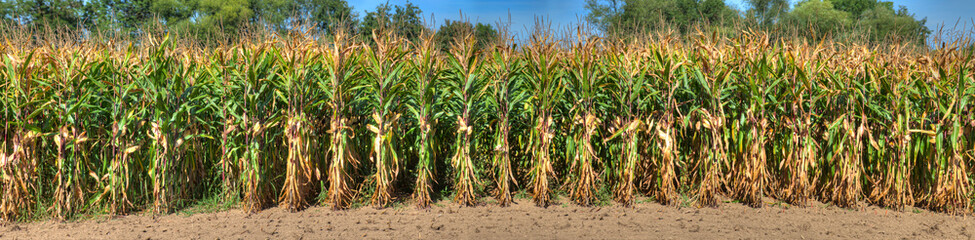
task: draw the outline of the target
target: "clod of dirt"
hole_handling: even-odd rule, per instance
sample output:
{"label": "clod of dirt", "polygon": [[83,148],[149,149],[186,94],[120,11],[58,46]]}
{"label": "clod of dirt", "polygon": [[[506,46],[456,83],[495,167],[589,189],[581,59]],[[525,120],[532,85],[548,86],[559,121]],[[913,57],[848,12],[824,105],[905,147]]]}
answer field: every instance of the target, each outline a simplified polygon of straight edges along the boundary
{"label": "clod of dirt", "polygon": [[442,229],[444,226],[444,224],[439,224],[441,225],[431,225],[431,229],[434,230],[438,231]]}

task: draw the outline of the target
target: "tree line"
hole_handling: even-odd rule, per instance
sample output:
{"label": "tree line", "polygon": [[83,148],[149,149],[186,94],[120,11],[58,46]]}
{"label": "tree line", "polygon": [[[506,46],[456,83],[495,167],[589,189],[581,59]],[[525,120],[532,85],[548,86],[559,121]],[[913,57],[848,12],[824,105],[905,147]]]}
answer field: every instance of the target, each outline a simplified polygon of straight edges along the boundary
{"label": "tree line", "polygon": [[769,31],[786,33],[795,36],[818,39],[863,40],[873,42],[895,38],[902,41],[923,42],[932,32],[925,26],[926,18],[919,18],[909,12],[905,6],[894,7],[893,2],[877,0],[802,0],[793,5],[787,0],[747,0],[747,9],[742,11],[733,8],[721,0],[587,0],[586,5],[587,12],[586,19],[608,34],[626,34],[665,29],[673,29],[683,32],[692,31],[702,25],[734,30],[745,26]]}
{"label": "tree line", "polygon": [[[411,2],[400,5],[382,4],[361,14],[353,10],[346,0],[133,0],[0,0],[0,22],[37,29],[55,29],[59,30],[120,33],[134,35],[154,26],[164,26],[166,31],[177,32],[185,36],[201,39],[225,39],[229,36],[234,36],[245,28],[258,26],[277,31],[292,30],[296,27],[314,27],[327,35],[332,33],[336,27],[346,29],[368,40],[374,30],[386,28],[409,40],[416,40],[427,27],[422,18],[423,11]],[[453,37],[464,31],[473,31],[483,42],[495,38],[497,31],[490,25],[462,21],[446,20],[439,28],[437,38],[443,42],[442,46],[448,46]]]}
{"label": "tree line", "polygon": [[[260,26],[282,31],[298,26],[313,26],[328,35],[337,27],[348,29],[367,39],[376,28],[392,28],[397,34],[414,41],[427,27],[422,18],[423,10],[410,2],[400,5],[382,4],[371,10],[357,12],[344,0],[60,0],[0,0],[0,22],[42,29],[59,29],[138,34],[140,30],[153,25],[164,26],[167,30],[202,39],[218,39],[224,36],[234,36],[247,26]],[[790,33],[797,36],[820,39],[828,38],[878,41],[894,38],[909,41],[923,42],[932,31],[925,26],[926,18],[916,18],[905,6],[895,7],[891,1],[871,0],[803,0],[793,5],[787,0],[748,0],[747,10],[738,10],[730,6],[723,0],[586,0],[586,20],[607,35],[625,35],[663,29],[674,29],[686,33],[700,26],[718,27],[728,32],[734,32],[744,26]],[[461,21],[446,20],[439,28],[438,38],[448,47],[448,40],[462,31],[474,31],[482,43],[497,37],[497,30],[491,25]]]}

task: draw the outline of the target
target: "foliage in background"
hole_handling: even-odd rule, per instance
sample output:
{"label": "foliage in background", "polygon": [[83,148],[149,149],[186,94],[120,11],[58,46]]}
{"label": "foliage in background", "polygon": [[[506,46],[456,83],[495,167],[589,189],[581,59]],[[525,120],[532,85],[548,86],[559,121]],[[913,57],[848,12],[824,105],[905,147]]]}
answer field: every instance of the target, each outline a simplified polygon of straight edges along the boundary
{"label": "foliage in background", "polygon": [[473,34],[475,41],[475,50],[481,50],[488,46],[492,45],[498,37],[497,31],[489,25],[478,23],[475,25],[469,22],[463,21],[459,21],[445,20],[436,33],[437,44],[441,47],[442,50],[447,51],[452,47],[454,41],[458,38],[465,37],[469,34]]}
{"label": "foliage in background", "polygon": [[624,35],[668,28],[673,28],[685,33],[693,32],[695,27],[709,27],[726,28],[739,24],[772,32],[778,31],[782,38],[788,38],[795,34],[803,37],[820,40],[824,38],[865,42],[881,42],[889,38],[919,43],[923,43],[931,32],[925,25],[926,19],[919,19],[902,6],[896,8],[892,2],[873,0],[803,0],[792,5],[786,0],[747,0],[747,8],[740,11],[727,6],[723,0],[587,0],[586,7],[587,11],[586,20],[595,25],[604,32]]}
{"label": "foliage in background", "polygon": [[586,19],[597,26],[601,31],[615,33],[627,33],[652,31],[668,27],[672,27],[685,32],[690,31],[695,24],[713,24],[717,25],[731,23],[738,17],[737,11],[726,5],[723,0],[611,0],[607,1],[593,0],[587,0],[586,7],[588,11]]}
{"label": "foliage in background", "polygon": [[851,24],[850,13],[835,9],[830,1],[816,0],[808,0],[799,3],[791,13],[787,15],[784,21],[791,25],[804,27],[809,30],[799,32],[809,37],[823,36],[827,34],[836,34],[840,33]]}

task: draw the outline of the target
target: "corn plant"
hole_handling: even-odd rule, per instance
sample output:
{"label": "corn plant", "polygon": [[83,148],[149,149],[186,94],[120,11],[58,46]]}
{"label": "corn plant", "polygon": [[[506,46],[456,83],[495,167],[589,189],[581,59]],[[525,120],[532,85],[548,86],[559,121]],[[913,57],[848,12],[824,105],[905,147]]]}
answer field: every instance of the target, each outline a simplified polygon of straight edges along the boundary
{"label": "corn plant", "polygon": [[578,204],[588,206],[595,200],[596,186],[599,175],[596,171],[595,167],[601,164],[595,147],[593,143],[602,122],[598,115],[606,106],[608,97],[603,91],[607,85],[601,68],[597,64],[601,61],[598,57],[602,55],[598,50],[602,40],[598,38],[586,36],[581,33],[576,36],[583,39],[574,44],[566,65],[568,69],[566,80],[566,87],[567,103],[571,106],[572,122],[570,129],[571,136],[568,141],[566,153],[570,167],[567,181],[570,198]]}
{"label": "corn plant", "polygon": [[[881,206],[900,209],[915,203],[914,191],[911,187],[911,176],[915,166],[914,159],[910,157],[910,135],[912,131],[910,119],[914,118],[913,108],[907,100],[910,94],[908,87],[911,79],[889,73],[887,68],[867,65],[866,70],[868,81],[875,84],[877,93],[883,93],[887,92],[892,94],[870,97],[877,100],[869,102],[873,118],[872,125],[879,129],[883,135],[869,149],[870,155],[873,161],[869,161],[867,169],[872,171],[870,180],[874,183],[867,198],[871,203]],[[869,95],[877,95],[872,91]]]}
{"label": "corn plant", "polygon": [[694,99],[695,103],[687,112],[688,117],[682,123],[684,134],[690,135],[689,139],[683,143],[688,148],[694,187],[696,188],[694,195],[699,206],[715,206],[717,202],[717,197],[724,182],[721,178],[722,167],[728,165],[727,143],[724,134],[727,130],[725,109],[726,105],[725,99],[730,83],[729,77],[731,70],[723,66],[714,66],[711,74],[706,75],[699,69],[689,69],[685,66],[679,68],[676,73],[684,84],[692,85],[683,94],[687,94],[689,99]]}
{"label": "corn plant", "polygon": [[[635,72],[641,76],[634,77],[638,82],[627,91],[633,92],[631,103],[643,108],[637,110],[647,112],[642,115],[638,112],[634,114],[644,120],[645,127],[641,130],[646,133],[646,138],[654,145],[642,152],[636,148],[642,144],[635,142],[631,143],[629,151],[633,154],[640,154],[651,157],[649,161],[639,161],[642,170],[642,184],[649,188],[657,201],[662,204],[676,204],[679,196],[677,189],[679,188],[678,169],[680,162],[678,158],[678,145],[675,128],[678,120],[678,108],[676,94],[679,80],[676,71],[682,64],[666,54],[665,49],[657,48],[652,50],[652,54],[640,57],[641,61],[648,61],[652,63]],[[636,132],[631,138],[638,138],[640,134]],[[647,81],[648,77],[658,81]],[[638,70],[640,66],[632,67]],[[631,141],[640,141],[636,139]]]}
{"label": "corn plant", "polygon": [[561,64],[558,58],[560,54],[558,48],[558,44],[550,33],[543,31],[538,31],[532,35],[529,47],[523,51],[528,62],[526,69],[526,87],[531,95],[527,101],[531,103],[528,107],[533,119],[533,126],[530,139],[532,159],[529,174],[533,202],[538,206],[547,207],[551,200],[550,178],[555,178],[555,169],[553,168],[552,141],[556,133],[553,124],[553,112],[563,89]]}
{"label": "corn plant", "polygon": [[449,103],[457,120],[456,140],[454,145],[455,151],[451,159],[454,175],[454,186],[455,194],[454,201],[469,206],[476,204],[476,192],[475,185],[479,185],[475,160],[472,156],[474,124],[482,110],[481,100],[487,92],[488,80],[484,75],[482,55],[475,48],[477,44],[473,33],[467,33],[455,40],[448,59],[450,70],[445,82],[449,89],[449,95],[454,100]]}
{"label": "corn plant", "polygon": [[423,208],[428,208],[432,202],[431,195],[435,179],[438,140],[435,134],[436,124],[445,112],[436,110],[442,105],[439,99],[441,93],[438,89],[438,80],[441,73],[442,63],[439,56],[440,52],[433,35],[427,31],[414,46],[416,53],[410,62],[414,73],[410,87],[413,91],[411,93],[411,104],[406,105],[416,122],[419,137],[415,143],[418,147],[417,154],[416,178],[413,197],[418,207]]}
{"label": "corn plant", "polygon": [[371,200],[372,204],[377,207],[384,207],[391,202],[395,189],[394,183],[400,170],[400,158],[394,143],[398,129],[398,122],[401,116],[400,110],[405,92],[405,57],[408,52],[404,49],[405,43],[395,36],[375,31],[372,33],[374,45],[366,48],[365,59],[367,63],[364,70],[367,75],[364,84],[366,97],[372,110],[371,117],[373,122],[367,127],[374,135],[372,143],[371,159],[375,165],[375,174],[371,177],[375,185],[375,191]]}
{"label": "corn plant", "polygon": [[320,67],[318,62],[309,61],[308,59],[320,59],[309,49],[310,45],[303,43],[299,39],[292,42],[291,49],[285,49],[288,54],[276,56],[283,61],[277,84],[278,88],[275,94],[281,101],[285,102],[284,119],[284,144],[287,149],[286,173],[280,201],[282,206],[292,211],[296,211],[308,205],[307,199],[314,188],[314,184],[320,175],[316,162],[313,158],[313,146],[317,145],[312,137],[313,129],[311,117],[314,113],[316,105],[314,101],[318,98],[318,93],[314,79],[318,77],[316,73]]}
{"label": "corn plant", "polygon": [[274,150],[277,142],[271,136],[282,118],[277,110],[274,88],[274,83],[278,82],[280,67],[277,50],[259,48],[253,51],[244,51],[244,63],[239,66],[244,69],[238,69],[233,73],[237,79],[243,79],[243,93],[241,105],[242,113],[240,117],[244,150],[238,164],[241,174],[240,179],[243,191],[243,211],[248,212],[255,212],[265,208],[274,192],[270,183],[272,177],[270,168],[277,156]]}
{"label": "corn plant", "polygon": [[730,192],[733,197],[752,207],[761,207],[768,174],[765,167],[767,160],[766,150],[768,139],[767,131],[769,122],[766,116],[766,100],[771,90],[784,79],[775,75],[766,55],[756,59],[751,59],[745,71],[735,73],[736,77],[736,93],[733,101],[741,104],[729,107],[738,108],[737,115],[728,116],[732,119],[730,122],[728,136],[733,155],[729,176]]}
{"label": "corn plant", "polygon": [[967,107],[970,96],[968,92],[970,77],[967,69],[960,67],[953,69],[949,66],[938,66],[937,76],[942,79],[934,88],[938,97],[934,99],[936,106],[935,114],[931,120],[935,135],[933,140],[935,146],[934,179],[934,184],[929,202],[930,208],[951,213],[961,213],[970,211],[971,205],[971,196],[969,168],[970,164],[966,163],[963,155],[968,139],[962,135],[964,130],[962,114]]}
{"label": "corn plant", "polygon": [[[818,144],[813,135],[813,118],[811,108],[814,104],[813,98],[816,88],[813,81],[824,65],[813,65],[816,63],[806,63],[794,56],[780,61],[787,61],[783,65],[787,74],[786,78],[790,78],[771,88],[769,108],[771,121],[770,126],[772,132],[770,138],[772,146],[771,158],[778,159],[777,166],[769,167],[775,172],[774,176],[776,184],[769,186],[777,188],[772,194],[788,203],[799,206],[805,206],[812,195],[813,191],[814,171],[818,149]],[[809,54],[804,52],[793,52],[793,54]],[[776,160],[769,163],[775,164]]]}
{"label": "corn plant", "polygon": [[107,54],[103,58],[102,62],[93,68],[91,77],[95,78],[94,85],[101,89],[105,89],[109,94],[97,95],[93,105],[98,106],[94,113],[102,116],[109,124],[106,128],[99,131],[107,133],[108,141],[107,148],[102,150],[100,157],[102,161],[101,165],[100,175],[96,175],[99,185],[95,202],[105,202],[111,214],[123,214],[132,209],[134,198],[130,196],[130,191],[134,190],[135,169],[136,160],[139,156],[137,152],[141,147],[135,134],[140,132],[139,119],[143,117],[145,113],[144,108],[138,103],[141,89],[130,74],[133,57],[122,58],[120,62],[112,61],[112,57]]}
{"label": "corn plant", "polygon": [[616,106],[612,108],[619,115],[611,122],[609,131],[614,133],[603,141],[607,143],[612,140],[618,149],[616,156],[608,161],[606,170],[608,179],[613,182],[613,195],[615,201],[625,206],[633,204],[633,195],[636,188],[638,166],[643,163],[640,152],[641,134],[646,128],[642,108],[645,103],[648,94],[647,79],[650,64],[646,64],[645,55],[632,45],[621,41],[613,41],[608,49],[606,63],[610,75],[613,80],[611,95]]}
{"label": "corn plant", "polygon": [[[55,187],[52,207],[56,218],[63,220],[77,213],[84,203],[87,183],[85,179],[88,171],[88,161],[91,157],[88,142],[88,127],[95,127],[87,123],[90,103],[93,96],[91,84],[92,80],[85,75],[91,65],[84,53],[76,52],[54,53],[46,56],[55,61],[49,66],[49,80],[45,84],[54,89],[49,96],[48,112],[52,118],[51,131],[55,146]],[[70,54],[71,56],[58,57],[54,54]]]}
{"label": "corn plant", "polygon": [[243,81],[239,81],[240,75],[236,69],[241,68],[239,64],[244,56],[234,53],[216,55],[211,64],[206,70],[209,76],[215,79],[213,83],[219,85],[214,90],[210,99],[211,105],[218,109],[214,111],[217,120],[219,135],[218,143],[220,156],[217,165],[220,182],[221,199],[226,202],[234,202],[239,201],[242,193],[241,174],[241,165],[246,148],[243,142],[243,132],[247,128],[243,126]]}
{"label": "corn plant", "polygon": [[511,123],[513,114],[524,102],[529,97],[523,89],[519,76],[523,70],[523,63],[516,58],[513,47],[506,44],[512,39],[503,36],[500,43],[496,47],[497,49],[491,52],[491,62],[487,63],[492,81],[490,87],[486,103],[496,111],[496,133],[494,137],[492,160],[494,169],[495,182],[497,186],[496,198],[500,206],[509,206],[513,201],[511,194],[513,187],[517,182],[512,164],[512,147],[509,141],[512,129]]}
{"label": "corn plant", "polygon": [[354,173],[359,163],[359,156],[351,145],[355,134],[350,120],[351,104],[355,97],[353,93],[359,74],[358,55],[353,52],[359,49],[350,42],[344,30],[340,29],[335,36],[331,47],[327,48],[323,56],[325,68],[327,75],[317,83],[325,96],[325,104],[329,113],[329,136],[327,157],[329,162],[327,173],[327,178],[329,186],[327,190],[327,200],[333,209],[347,208],[353,199]]}
{"label": "corn plant", "polygon": [[202,81],[198,80],[197,64],[191,57],[169,49],[173,41],[166,37],[160,43],[154,45],[143,68],[138,71],[148,73],[135,81],[141,82],[143,106],[148,108],[146,130],[150,143],[146,151],[150,156],[148,175],[152,183],[153,208],[155,213],[167,213],[184,204],[183,200],[195,191],[191,186],[200,186],[194,184],[201,178],[202,158],[196,155],[199,143],[198,138],[204,135],[198,126],[201,121],[200,111],[205,109],[202,99],[206,96],[201,89]]}
{"label": "corn plant", "polygon": [[[437,196],[450,194],[462,205],[476,205],[482,191],[491,193],[502,207],[516,202],[513,195],[523,189],[537,206],[548,207],[559,192],[579,205],[593,205],[602,189],[610,190],[616,203],[630,206],[643,194],[664,205],[716,206],[722,196],[758,208],[767,197],[804,207],[813,199],[848,209],[863,203],[895,209],[915,207],[962,215],[972,211],[975,132],[973,61],[970,41],[931,47],[907,44],[811,43],[786,39],[774,41],[763,32],[739,31],[734,38],[700,32],[684,38],[670,32],[655,32],[632,38],[601,38],[580,33],[568,38],[541,25],[522,45],[503,33],[499,42],[482,42],[465,31],[447,48],[438,45],[433,31],[412,42],[380,30],[367,39],[354,39],[346,29],[334,28],[330,36],[314,36],[315,31],[260,33],[220,45],[206,45],[173,36],[105,40],[85,34],[48,36],[27,28],[0,43],[0,217],[4,221],[26,220],[38,215],[67,219],[86,213],[172,212],[206,198],[253,213],[276,203],[293,212],[318,202],[342,210],[370,200],[375,207],[390,206],[412,181],[412,196],[419,208],[429,207]],[[369,152],[366,165],[358,153]]]}
{"label": "corn plant", "polygon": [[39,151],[42,134],[37,116],[46,103],[41,100],[44,88],[38,82],[33,80],[38,72],[33,60],[35,52],[31,51],[24,56],[4,55],[0,72],[0,91],[2,91],[3,118],[2,145],[0,149],[0,200],[0,221],[13,221],[25,214],[29,214],[33,211],[34,202],[38,197],[36,179],[38,175],[37,169],[40,163]]}
{"label": "corn plant", "polygon": [[825,104],[825,109],[833,109],[827,113],[831,119],[827,122],[826,137],[827,141],[824,167],[828,168],[823,177],[826,182],[821,189],[823,198],[834,204],[845,207],[856,207],[860,198],[862,189],[861,177],[864,136],[869,133],[863,123],[865,118],[861,113],[862,95],[858,88],[858,82],[839,76],[834,73],[829,73],[825,80],[829,89],[824,97],[829,99]]}

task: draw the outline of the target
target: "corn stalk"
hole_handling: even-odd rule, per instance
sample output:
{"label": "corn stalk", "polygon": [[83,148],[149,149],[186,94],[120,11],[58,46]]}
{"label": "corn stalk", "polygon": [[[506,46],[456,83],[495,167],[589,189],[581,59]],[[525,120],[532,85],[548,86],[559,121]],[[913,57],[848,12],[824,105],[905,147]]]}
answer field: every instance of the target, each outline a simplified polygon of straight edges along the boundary
{"label": "corn stalk", "polygon": [[494,138],[492,161],[494,168],[495,183],[497,188],[495,196],[500,206],[509,206],[513,201],[511,193],[513,188],[512,184],[517,184],[512,164],[512,147],[509,142],[512,129],[511,123],[514,112],[528,97],[526,92],[521,90],[521,82],[517,79],[523,68],[522,62],[517,59],[513,48],[507,45],[511,39],[503,36],[495,51],[491,52],[491,62],[487,64],[493,80],[490,84],[489,97],[487,98],[488,104],[492,106],[496,112],[497,126]]}
{"label": "corn stalk", "polygon": [[411,88],[415,90],[411,92],[412,105],[408,103],[407,107],[415,118],[419,137],[416,143],[418,147],[417,153],[418,163],[416,169],[416,178],[413,198],[419,208],[428,208],[432,202],[432,194],[436,171],[437,147],[437,139],[435,133],[435,125],[444,112],[435,110],[441,105],[439,100],[438,81],[440,75],[442,64],[439,60],[439,51],[433,34],[426,32],[421,38],[420,42],[416,43],[414,47],[416,53],[412,59],[411,64],[414,73]]}
{"label": "corn stalk", "polygon": [[966,109],[970,96],[967,92],[969,87],[970,76],[967,69],[960,67],[953,72],[943,66],[939,66],[937,77],[943,78],[942,85],[933,87],[938,88],[937,95],[937,115],[932,116],[934,133],[932,137],[935,145],[936,153],[936,161],[934,165],[934,181],[933,192],[929,204],[929,208],[955,214],[967,213],[971,211],[971,182],[968,168],[970,164],[965,162],[964,149],[968,144],[967,139],[963,134],[963,109]]}
{"label": "corn stalk", "polygon": [[52,207],[55,216],[60,220],[64,220],[73,215],[81,208],[85,200],[86,185],[85,176],[88,171],[89,147],[86,143],[88,139],[87,125],[85,121],[91,111],[87,107],[92,96],[88,90],[91,79],[82,74],[91,65],[75,52],[69,57],[60,58],[55,55],[46,56],[55,59],[56,64],[51,64],[53,76],[49,83],[52,88],[56,89],[50,97],[51,104],[49,110],[52,116],[57,116],[51,126],[57,126],[51,131],[55,148],[55,185]]}
{"label": "corn stalk", "polygon": [[[139,121],[145,114],[144,108],[139,105],[139,98],[141,89],[130,75],[131,57],[116,64],[124,67],[117,73],[112,64],[103,64],[99,66],[93,75],[99,77],[95,82],[99,87],[111,90],[111,94],[106,94],[95,100],[101,104],[99,112],[107,114],[106,118],[110,120],[110,128],[104,129],[108,135],[109,139],[108,148],[103,151],[101,168],[107,167],[98,178],[102,190],[98,194],[94,202],[106,202],[110,214],[117,215],[126,213],[134,207],[133,200],[129,193],[134,187],[135,171],[132,166],[139,164],[136,160],[139,156],[137,152],[141,147],[134,134],[139,133]],[[104,59],[111,59],[109,55]]]}
{"label": "corn stalk", "polygon": [[359,158],[354,149],[351,145],[355,134],[347,116],[350,114],[351,102],[354,96],[352,92],[359,74],[357,56],[354,52],[358,48],[348,40],[348,36],[344,30],[338,29],[332,44],[323,56],[326,70],[328,75],[319,84],[319,88],[323,89],[327,98],[326,102],[329,114],[329,123],[328,160],[327,179],[328,183],[327,200],[333,209],[342,209],[348,207],[353,199],[354,172],[359,163]]}
{"label": "corn stalk", "polygon": [[[308,199],[320,175],[316,162],[313,158],[313,146],[317,146],[315,139],[311,137],[313,128],[310,117],[313,113],[318,94],[314,79],[318,76],[314,74],[319,68],[319,64],[305,59],[318,59],[305,43],[301,42],[302,38],[292,41],[291,49],[278,56],[285,61],[279,78],[277,95],[279,100],[286,103],[284,130],[284,144],[287,150],[286,173],[280,200],[282,206],[292,211],[300,210],[308,205]],[[280,99],[282,95],[285,99]]]}
{"label": "corn stalk", "polygon": [[529,100],[530,104],[529,109],[534,119],[530,135],[532,160],[529,173],[532,200],[537,206],[546,207],[551,203],[550,179],[556,177],[552,157],[551,147],[555,132],[553,128],[553,112],[562,90],[562,74],[558,49],[558,43],[554,41],[550,33],[539,31],[532,35],[529,47],[525,51],[527,61],[526,84],[531,94]]}
{"label": "corn stalk", "polygon": [[760,59],[752,60],[750,64],[751,68],[738,73],[737,91],[738,101],[743,104],[734,107],[742,109],[736,116],[732,116],[729,134],[729,143],[733,150],[732,166],[729,170],[729,176],[730,192],[733,197],[752,207],[761,207],[767,180],[769,179],[766,169],[767,156],[766,151],[766,146],[768,142],[768,135],[767,131],[769,124],[766,114],[766,96],[783,79],[772,76],[772,67],[765,56]]}
{"label": "corn stalk", "polygon": [[644,101],[646,90],[646,78],[649,65],[644,62],[644,56],[630,45],[620,41],[613,41],[607,50],[608,57],[605,63],[608,67],[614,81],[611,95],[617,106],[613,107],[620,114],[610,125],[609,131],[614,133],[602,141],[606,143],[613,141],[618,145],[616,157],[609,160],[606,169],[608,178],[613,184],[612,189],[614,200],[627,207],[633,203],[638,164],[640,164],[641,155],[639,149],[640,145],[640,134],[646,127],[641,115],[641,106]]}
{"label": "corn stalk", "polygon": [[601,109],[606,109],[606,96],[602,90],[608,85],[604,83],[603,71],[597,65],[601,54],[598,50],[602,42],[600,38],[585,36],[581,31],[576,35],[581,39],[587,39],[574,44],[566,65],[569,70],[567,80],[567,103],[574,107],[569,110],[573,116],[573,124],[570,128],[571,135],[567,143],[566,155],[570,162],[568,178],[566,182],[570,198],[578,204],[584,206],[589,206],[596,199],[597,183],[599,175],[596,171],[595,167],[601,164],[596,149],[593,145],[593,138],[597,136],[597,132],[602,122],[597,115]]}
{"label": "corn stalk", "polygon": [[826,77],[830,87],[826,107],[834,110],[830,112],[831,116],[835,116],[827,126],[826,132],[827,144],[826,163],[822,166],[828,169],[824,171],[826,183],[822,185],[822,197],[829,202],[842,207],[856,207],[861,196],[862,186],[861,181],[863,146],[864,138],[867,133],[867,129],[863,122],[866,117],[859,114],[861,96],[852,82],[846,82],[834,75]]}
{"label": "corn stalk", "polygon": [[[654,144],[641,154],[650,156],[650,161],[643,161],[644,169],[642,184],[650,189],[657,202],[665,205],[676,204],[680,196],[677,191],[680,183],[677,173],[679,167],[677,133],[674,129],[677,125],[679,110],[675,94],[678,86],[676,72],[683,64],[671,56],[667,56],[664,49],[655,48],[645,57],[652,62],[650,75],[661,81],[650,82],[648,90],[644,90],[649,98],[648,104],[650,114],[645,116],[647,125],[647,140]],[[632,151],[637,151],[634,144]]]}
{"label": "corn stalk", "polygon": [[778,189],[771,191],[776,197],[796,206],[806,206],[814,191],[814,172],[816,165],[818,145],[813,135],[814,129],[811,107],[815,104],[812,97],[816,90],[813,81],[818,74],[820,65],[806,65],[800,62],[803,52],[791,52],[792,56],[784,60],[783,66],[785,70],[792,78],[785,81],[772,88],[774,98],[770,99],[770,111],[774,120],[771,124],[772,132],[771,140],[773,147],[771,155],[778,157],[778,165],[773,168],[776,172],[775,184],[769,185]]}
{"label": "corn stalk", "polygon": [[43,88],[39,87],[37,82],[31,80],[37,72],[32,65],[34,53],[32,50],[21,62],[12,55],[4,55],[0,75],[0,102],[4,108],[0,116],[3,116],[3,126],[0,150],[0,194],[0,221],[15,221],[18,217],[27,216],[32,212],[35,200],[38,196],[36,192],[37,186],[36,180],[38,175],[37,169],[40,163],[40,153],[42,133],[35,120],[30,116],[35,116],[41,108],[39,98],[43,97]]}
{"label": "corn stalk", "polygon": [[372,109],[372,123],[367,127],[374,135],[370,157],[374,164],[376,173],[371,177],[375,184],[375,191],[371,199],[372,205],[381,208],[389,204],[392,200],[395,189],[394,183],[400,170],[400,158],[394,143],[396,137],[397,127],[401,114],[397,112],[400,108],[405,92],[404,56],[409,52],[404,49],[404,42],[395,36],[384,32],[373,31],[374,44],[366,49],[366,59],[368,63],[365,71],[368,75],[365,83],[367,96]]}
{"label": "corn stalk", "polygon": [[479,104],[486,93],[489,85],[484,73],[482,57],[480,52],[476,50],[477,43],[473,31],[461,35],[455,40],[448,59],[448,63],[450,67],[450,73],[445,81],[449,87],[449,95],[455,100],[450,102],[454,110],[453,114],[457,119],[457,125],[455,147],[455,151],[451,159],[451,163],[454,171],[454,179],[455,201],[463,205],[470,206],[476,204],[476,190],[475,185],[479,185],[475,160],[472,156],[473,146],[473,135],[475,120],[479,118],[481,109]]}
{"label": "corn stalk", "polygon": [[243,79],[242,115],[241,116],[242,136],[244,151],[238,163],[241,173],[240,179],[243,191],[242,205],[245,212],[254,213],[266,207],[271,200],[273,193],[270,183],[271,179],[271,166],[277,157],[271,136],[282,118],[276,110],[276,101],[273,90],[275,83],[279,81],[279,58],[274,56],[278,54],[276,49],[268,49],[260,48],[255,51],[244,51],[245,61],[242,65],[243,69],[233,73],[237,79]]}
{"label": "corn stalk", "polygon": [[[722,168],[728,164],[727,146],[724,134],[727,130],[725,124],[726,120],[724,96],[729,82],[728,77],[731,70],[719,68],[711,75],[707,77],[699,70],[683,70],[680,79],[694,85],[687,94],[691,94],[691,98],[698,102],[688,111],[688,118],[685,122],[684,128],[691,136],[691,140],[685,143],[689,145],[691,152],[688,156],[693,167],[691,167],[692,176],[696,189],[694,194],[698,205],[712,207],[717,205],[717,195],[721,193],[721,189],[723,182],[721,174]],[[693,71],[691,74],[685,71]]]}

